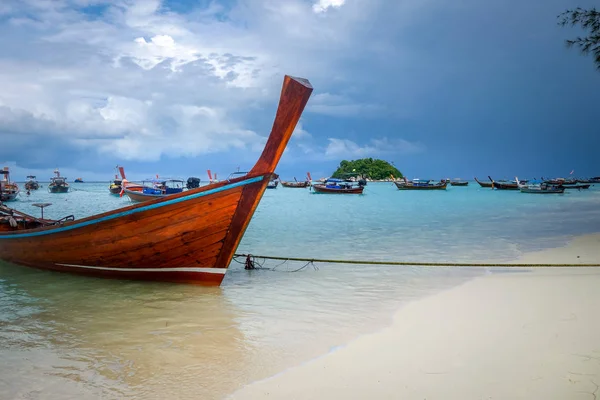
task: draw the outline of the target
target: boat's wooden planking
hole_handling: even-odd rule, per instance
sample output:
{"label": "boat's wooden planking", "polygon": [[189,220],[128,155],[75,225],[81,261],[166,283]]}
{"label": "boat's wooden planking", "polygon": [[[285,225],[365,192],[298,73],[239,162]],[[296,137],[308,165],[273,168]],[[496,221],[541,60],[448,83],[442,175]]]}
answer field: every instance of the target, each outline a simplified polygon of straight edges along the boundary
{"label": "boat's wooden planking", "polygon": [[191,282],[212,285],[219,285],[243,235],[310,96],[312,89],[307,80],[285,76],[280,101],[272,130],[261,156],[250,172],[242,177],[205,186],[59,225],[33,229],[16,229],[9,232],[0,231],[0,259],[32,267],[105,277],[180,282]]}

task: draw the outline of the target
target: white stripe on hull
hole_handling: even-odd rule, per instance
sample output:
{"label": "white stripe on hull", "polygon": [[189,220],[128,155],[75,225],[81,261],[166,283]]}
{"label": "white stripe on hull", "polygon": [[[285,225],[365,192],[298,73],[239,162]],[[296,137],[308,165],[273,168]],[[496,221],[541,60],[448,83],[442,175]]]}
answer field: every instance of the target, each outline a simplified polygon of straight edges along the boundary
{"label": "white stripe on hull", "polygon": [[196,268],[132,268],[122,268],[90,266],[67,264],[63,264],[57,263],[54,265],[69,267],[89,269],[109,271],[126,272],[197,272],[202,273],[225,274],[228,268],[204,268],[200,267]]}

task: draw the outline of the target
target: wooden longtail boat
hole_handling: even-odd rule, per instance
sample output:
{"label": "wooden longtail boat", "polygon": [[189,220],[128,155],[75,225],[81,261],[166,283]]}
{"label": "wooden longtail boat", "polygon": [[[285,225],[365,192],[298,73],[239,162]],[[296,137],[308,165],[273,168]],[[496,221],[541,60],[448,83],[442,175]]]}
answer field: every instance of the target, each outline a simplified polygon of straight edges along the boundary
{"label": "wooden longtail boat", "polygon": [[144,185],[143,190],[141,191],[132,191],[124,187],[123,191],[132,201],[137,202],[149,201],[158,198],[169,196],[183,191],[184,181],[179,179],[163,179],[157,180],[145,181],[141,183],[149,183],[153,185],[151,187]]}
{"label": "wooden longtail boat", "polygon": [[486,188],[492,188],[492,183],[490,182],[485,182],[479,181],[475,176],[475,180],[481,187]]}
{"label": "wooden longtail boat", "polygon": [[24,183],[24,188],[27,190],[38,190],[39,188],[39,184],[36,179],[36,176],[30,175],[28,177],[27,175],[27,180],[25,184]]}
{"label": "wooden longtail boat", "polygon": [[562,184],[558,186],[565,188],[564,189],[586,190],[585,189],[590,189],[591,184]]}
{"label": "wooden longtail boat", "polygon": [[38,268],[104,277],[194,283],[212,285],[220,284],[237,247],[292,134],[312,91],[312,87],[307,80],[285,76],[278,108],[272,130],[261,156],[249,173],[243,176],[165,197],[77,220],[44,220],[16,212],[10,222],[0,222],[0,259],[12,263]]}
{"label": "wooden longtail boat", "polygon": [[415,179],[409,182],[405,177],[403,181],[394,181],[394,183],[399,190],[446,190],[448,182],[447,180],[443,180],[438,183],[432,183],[428,180],[423,180]]}
{"label": "wooden longtail boat", "polygon": [[284,187],[293,188],[305,188],[310,186],[311,181],[310,177],[310,173],[307,173],[307,177],[305,181],[298,181],[294,176],[294,182],[288,181],[281,181],[281,185]]}
{"label": "wooden longtail boat", "polygon": [[110,182],[109,188],[109,192],[112,194],[119,195],[122,190],[122,179],[119,179],[117,175],[115,175],[115,178],[111,184]]}
{"label": "wooden longtail boat", "polygon": [[559,185],[554,185],[543,182],[535,183],[521,184],[517,176],[516,180],[519,189],[521,193],[540,194],[561,194],[565,192],[565,188]]}
{"label": "wooden longtail boat", "polygon": [[450,183],[451,186],[460,186],[465,187],[463,186],[468,186],[469,182],[467,181],[463,181],[459,179],[454,179],[456,180],[451,180]]}
{"label": "wooden longtail boat", "polygon": [[313,184],[311,188],[316,193],[343,194],[362,194],[364,190],[364,185],[359,182],[354,186],[354,182],[346,181],[339,179],[331,178],[326,180],[324,184]]}
{"label": "wooden longtail boat", "polygon": [[69,185],[66,181],[67,178],[61,177],[58,169],[54,169],[54,173],[56,176],[51,178],[51,182],[48,186],[48,191],[51,193],[67,193],[70,189]]}
{"label": "wooden longtail boat", "polygon": [[494,181],[489,175],[488,177],[492,183],[492,187],[497,189],[500,190],[519,190],[518,182],[511,182],[503,181],[505,182]]}
{"label": "wooden longtail boat", "polygon": [[19,186],[15,183],[10,181],[10,173],[8,167],[4,167],[0,172],[1,177],[0,182],[0,201],[12,201],[16,200],[18,195],[20,191]]}

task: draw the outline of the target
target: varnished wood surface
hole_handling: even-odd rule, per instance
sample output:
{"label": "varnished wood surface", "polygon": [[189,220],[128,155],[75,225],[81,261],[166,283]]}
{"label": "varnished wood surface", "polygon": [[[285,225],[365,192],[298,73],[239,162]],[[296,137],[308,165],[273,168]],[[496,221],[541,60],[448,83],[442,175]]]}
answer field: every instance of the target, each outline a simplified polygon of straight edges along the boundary
{"label": "varnished wood surface", "polygon": [[261,156],[249,174],[238,178],[201,187],[55,226],[27,229],[0,230],[0,259],[19,264],[39,268],[104,277],[179,282],[191,282],[212,285],[219,285],[258,204],[310,96],[312,89],[308,81],[285,76],[280,102],[272,131]]}

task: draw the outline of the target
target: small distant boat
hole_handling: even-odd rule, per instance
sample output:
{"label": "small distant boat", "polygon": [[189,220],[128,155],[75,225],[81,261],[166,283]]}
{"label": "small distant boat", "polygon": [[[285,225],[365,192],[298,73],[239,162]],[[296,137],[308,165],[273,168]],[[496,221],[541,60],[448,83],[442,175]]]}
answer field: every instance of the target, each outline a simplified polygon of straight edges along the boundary
{"label": "small distant boat", "polygon": [[590,183],[600,183],[600,177],[593,177],[589,179]]}
{"label": "small distant boat", "polygon": [[209,178],[209,182],[210,184],[214,183],[218,183],[219,182],[217,178],[217,173],[214,174],[214,178],[213,176],[210,169],[206,171],[208,172],[207,173]]}
{"label": "small distant boat", "polygon": [[548,184],[553,185],[573,185],[577,184],[577,180],[575,179],[556,178],[552,179],[546,179],[542,177],[542,181]]}
{"label": "small distant boat", "polygon": [[266,188],[269,189],[276,189],[278,185],[279,182],[275,179],[271,179],[267,185]]}
{"label": "small distant boat", "polygon": [[296,188],[305,188],[310,186],[311,182],[311,180],[310,173],[307,173],[307,177],[305,181],[298,181],[294,176],[294,182],[288,181],[281,181],[281,183],[283,187]]}
{"label": "small distant boat", "polygon": [[73,181],[76,183],[84,183],[83,179],[81,178],[77,178]]}
{"label": "small distant boat", "polygon": [[364,182],[362,181],[355,182],[353,181],[334,178],[328,178],[324,183],[314,184],[312,185],[312,189],[316,193],[344,194],[362,194],[364,190]]}
{"label": "small distant boat", "polygon": [[565,192],[565,188],[559,185],[555,185],[549,184],[545,182],[530,182],[526,184],[520,184],[518,177],[516,177],[516,181],[521,192],[521,193],[542,194],[561,194]]}
{"label": "small distant boat", "polygon": [[475,176],[475,180],[481,187],[486,188],[491,188],[493,187],[491,182],[489,182],[479,181]]}
{"label": "small distant boat", "polygon": [[122,190],[122,179],[120,179],[115,173],[115,177],[114,180],[110,183],[109,188],[109,192],[112,194],[119,195]]}
{"label": "small distant boat", "polygon": [[489,179],[492,183],[492,187],[497,189],[500,190],[519,190],[518,182],[502,181],[494,181],[489,175],[488,177]]}
{"label": "small distant boat", "polygon": [[468,181],[464,181],[459,178],[457,178],[453,180],[450,180],[450,185],[453,186],[468,186],[469,182]]}
{"label": "small distant boat", "polygon": [[[142,184],[127,181],[123,166],[117,166],[117,168],[121,176],[121,188],[124,189],[126,188],[130,191],[140,192],[142,191],[144,187]],[[123,190],[122,189],[119,193],[121,197],[124,193]]]}
{"label": "small distant boat", "polygon": [[434,182],[433,180],[425,179],[420,179],[416,178],[409,182],[405,177],[402,181],[395,181],[394,183],[399,190],[446,190],[448,181],[444,179],[438,182]]}
{"label": "small distant boat", "polygon": [[4,167],[0,172],[2,178],[0,181],[0,201],[3,202],[12,201],[16,200],[18,195],[20,191],[19,186],[15,183],[10,181],[10,173],[8,167]]}
{"label": "small distant boat", "polygon": [[562,184],[558,186],[560,186],[566,189],[581,190],[586,190],[590,188],[591,184]]}
{"label": "small distant boat", "polygon": [[54,170],[55,177],[52,177],[49,185],[48,186],[48,191],[51,193],[66,193],[69,191],[70,187],[66,180],[68,178],[61,177],[58,169]]}
{"label": "small distant boat", "polygon": [[28,177],[27,175],[27,180],[24,185],[24,188],[27,190],[38,190],[39,188],[39,184],[36,179],[36,176],[30,175]]}
{"label": "small distant boat", "polygon": [[200,182],[201,182],[200,178],[194,177],[190,177],[187,179],[186,186],[186,187],[188,190],[193,189],[200,187]]}
{"label": "small distant boat", "polygon": [[133,191],[126,188],[123,189],[124,193],[134,202],[142,202],[164,197],[182,192],[184,187],[184,181],[179,179],[154,179],[150,180],[144,181],[141,183],[144,185],[142,191]]}

